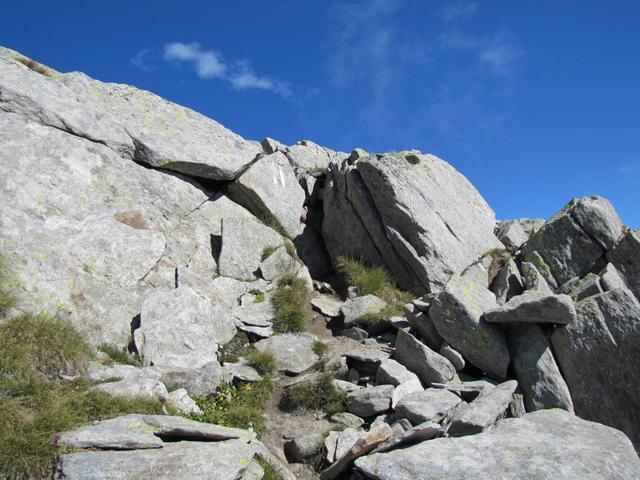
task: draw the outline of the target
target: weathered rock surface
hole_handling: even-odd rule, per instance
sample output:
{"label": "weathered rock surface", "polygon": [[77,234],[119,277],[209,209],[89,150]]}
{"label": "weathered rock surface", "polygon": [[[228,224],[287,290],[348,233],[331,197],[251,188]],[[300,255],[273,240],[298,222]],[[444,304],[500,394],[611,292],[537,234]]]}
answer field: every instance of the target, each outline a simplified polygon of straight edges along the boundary
{"label": "weathered rock surface", "polygon": [[501,329],[495,325],[488,324],[482,317],[484,312],[496,307],[495,296],[489,291],[476,283],[458,276],[453,276],[446,285],[444,291],[440,293],[434,301],[429,311],[429,315],[433,320],[436,328],[441,336],[468,361],[483,371],[492,378],[501,379],[505,377],[509,361],[509,354],[504,335]]}
{"label": "weathered rock surface", "polygon": [[424,422],[433,421],[439,422],[443,416],[462,401],[457,395],[446,390],[440,389],[430,388],[420,392],[412,393],[402,398],[395,409],[396,413],[401,416],[408,419],[414,425],[418,425]]}
{"label": "weathered rock surface", "polygon": [[415,392],[420,392],[424,390],[422,384],[418,378],[405,381],[397,386],[396,387],[393,393],[391,401],[391,405],[392,409],[395,409],[398,403],[406,396]]}
{"label": "weathered rock surface", "polygon": [[422,341],[430,348],[435,351],[439,351],[440,348],[443,342],[443,339],[435,327],[433,320],[428,315],[428,314],[414,307],[415,311],[407,311],[407,317],[409,325],[419,336]]}
{"label": "weathered rock surface", "polygon": [[380,385],[375,387],[361,388],[357,389],[347,394],[346,403],[348,411],[360,417],[367,418],[389,410],[391,403],[391,399],[394,389],[393,385]]}
{"label": "weathered rock surface", "polygon": [[317,298],[312,298],[310,302],[314,309],[318,311],[324,315],[330,317],[337,317],[341,314],[340,310],[344,302],[342,302],[339,298],[330,296],[323,295]]}
{"label": "weathered rock surface", "polygon": [[481,478],[494,478],[518,480],[525,478],[550,480],[560,478],[574,480],[614,478],[621,479],[635,479],[640,468],[640,461],[628,439],[621,432],[605,426],[583,420],[562,410],[543,410],[515,419],[500,420],[495,429],[476,435],[459,438],[443,438],[426,441],[414,446],[385,453],[373,454],[356,460],[355,466],[368,477],[383,480],[414,480],[420,478],[444,479]]}
{"label": "weathered rock surface", "polygon": [[407,332],[399,330],[396,340],[396,345],[395,358],[401,364],[405,366],[416,374],[424,384],[429,384],[435,382],[445,382],[451,379],[455,373],[455,369],[451,363],[444,357],[432,350]]}
{"label": "weathered rock surface", "polygon": [[474,400],[470,403],[461,403],[452,410],[445,421],[447,433],[451,436],[461,436],[479,433],[488,427],[494,424],[497,419],[506,409],[511,401],[514,392],[518,385],[516,381],[512,380],[503,383],[492,389],[485,390]]}
{"label": "weathered rock surface", "polygon": [[372,453],[376,453],[389,451],[400,447],[425,441],[434,438],[442,433],[442,429],[439,424],[432,422],[426,422],[412,427],[398,435],[394,434],[392,438],[377,447]]}
{"label": "weathered rock surface", "polygon": [[529,235],[518,220],[509,220],[498,222],[495,229],[495,233],[497,237],[510,251],[515,252],[528,240]]}
{"label": "weathered rock surface", "polygon": [[562,408],[573,413],[573,405],[568,387],[561,374],[552,353],[548,341],[539,325],[511,325],[508,330],[508,342],[512,360],[512,366],[519,384],[522,390],[527,411],[552,408]]}
{"label": "weathered rock surface", "polygon": [[295,261],[288,253],[285,246],[280,246],[260,264],[260,271],[262,278],[268,281],[272,281],[281,276],[290,273],[294,273]]}
{"label": "weathered rock surface", "polygon": [[86,449],[90,448],[122,450],[153,448],[162,448],[163,444],[162,440],[154,434],[156,430],[144,422],[144,415],[132,414],[107,420],[59,434],[57,441],[58,445],[74,448]]}
{"label": "weathered rock surface", "polygon": [[257,350],[263,352],[267,351],[273,354],[276,359],[278,370],[294,374],[298,374],[306,370],[316,363],[319,359],[318,355],[313,351],[313,345],[317,338],[316,336],[306,332],[304,333],[288,333],[273,336],[255,343],[254,345]]}
{"label": "weathered rock surface", "polygon": [[491,290],[496,296],[497,302],[502,305],[508,301],[514,296],[519,295],[523,292],[523,285],[521,276],[517,266],[513,259],[509,259],[505,266],[501,269],[491,285]]}
{"label": "weathered rock surface", "polygon": [[161,381],[166,385],[169,390],[184,388],[191,396],[197,397],[211,394],[215,392],[222,382],[229,382],[233,379],[234,375],[228,368],[222,366],[215,360],[197,368],[189,368],[165,367],[160,369],[161,373]]}
{"label": "weathered rock surface", "polygon": [[628,289],[618,289],[588,298],[576,304],[578,315],[576,321],[564,327],[556,329],[550,338],[558,364],[571,394],[576,414],[586,419],[597,421],[624,431],[636,446],[640,445],[640,412],[635,399],[640,396],[640,304]]}
{"label": "weathered rock surface", "polygon": [[607,255],[608,260],[615,266],[619,274],[621,275],[627,286],[634,294],[640,300],[640,233],[636,230],[628,230],[623,236],[618,243]]}
{"label": "weathered rock surface", "polygon": [[62,478],[89,480],[122,480],[136,478],[150,478],[166,480],[173,480],[177,478],[188,480],[196,480],[204,478],[213,478],[223,480],[236,480],[245,470],[254,456],[256,448],[245,440],[230,440],[218,442],[180,442],[164,444],[163,448],[126,451],[89,451],[61,455],[58,471]]}
{"label": "weathered rock surface", "polygon": [[386,306],[386,302],[374,295],[365,295],[346,300],[341,307],[341,311],[344,316],[344,323],[345,327],[349,327],[358,321],[364,315],[376,313],[380,311]]}
{"label": "weathered rock surface", "polygon": [[376,373],[376,384],[388,384],[396,386],[408,381],[419,380],[416,374],[410,371],[403,365],[392,359],[387,359],[382,361]]}
{"label": "weathered rock surface", "polygon": [[298,182],[291,166],[284,154],[277,152],[259,159],[253,163],[236,181],[229,185],[228,191],[231,198],[259,216],[273,219],[286,232],[287,236],[293,239],[302,233],[303,226],[300,220],[303,212],[303,206],[305,199],[305,194]]}
{"label": "weathered rock surface", "polygon": [[228,312],[220,307],[212,305],[209,300],[197,294],[188,287],[180,287],[170,292],[159,292],[149,297],[142,306],[140,326],[134,333],[136,346],[145,365],[158,365],[197,368],[217,359],[217,347],[230,341],[237,332],[233,320]]}
{"label": "weathered rock surface", "polygon": [[539,323],[568,324],[575,320],[576,316],[575,307],[571,298],[567,295],[562,294],[558,295],[554,294],[550,295],[534,291],[529,291],[514,297],[505,304],[485,312],[484,317],[487,322],[496,323],[510,322],[521,323]]}
{"label": "weathered rock surface", "polygon": [[104,383],[91,387],[95,390],[117,397],[136,398],[140,397],[160,401],[165,401],[168,396],[168,392],[166,386],[155,377],[144,374],[127,377],[121,380]]}
{"label": "weathered rock surface", "polygon": [[[494,214],[472,185],[450,165],[434,156],[410,152],[377,156],[370,155],[359,158],[351,168],[334,169],[330,171],[325,192],[325,215],[323,230],[328,250],[333,262],[341,255],[362,256],[372,264],[386,265],[405,288],[420,287],[429,291],[440,289],[452,273],[458,273],[487,251],[502,246],[493,233],[495,222]],[[354,252],[353,245],[358,246],[358,251]]]}
{"label": "weathered rock surface", "polygon": [[440,348],[439,353],[450,362],[456,371],[462,370],[465,365],[465,361],[461,354],[452,347],[445,342],[443,342]]}
{"label": "weathered rock surface", "polygon": [[526,290],[530,290],[537,291],[548,294],[553,294],[553,292],[542,274],[538,270],[534,264],[529,262],[522,262],[521,269],[523,284]]}
{"label": "weathered rock surface", "polygon": [[290,463],[302,463],[316,453],[324,441],[324,434],[317,432],[315,433],[309,433],[298,436],[285,444],[285,454]]}
{"label": "weathered rock surface", "polygon": [[573,279],[566,283],[559,289],[559,293],[564,293],[570,295],[573,300],[577,302],[591,296],[603,293],[603,290],[600,284],[600,278],[591,272],[581,279],[577,278]]}

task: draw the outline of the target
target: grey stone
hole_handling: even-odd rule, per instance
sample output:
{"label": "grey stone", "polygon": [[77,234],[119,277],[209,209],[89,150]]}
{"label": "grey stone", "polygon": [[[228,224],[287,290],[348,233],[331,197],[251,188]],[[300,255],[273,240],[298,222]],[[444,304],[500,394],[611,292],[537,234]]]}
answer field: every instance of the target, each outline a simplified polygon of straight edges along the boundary
{"label": "grey stone", "polygon": [[347,428],[339,434],[337,439],[335,452],[334,457],[334,461],[336,461],[343,457],[355,444],[358,440],[368,433],[361,430],[357,430],[353,428]]}
{"label": "grey stone", "polygon": [[410,445],[432,439],[438,436],[442,433],[442,429],[440,425],[433,422],[425,422],[411,427],[400,434],[394,436],[374,449],[372,453],[380,453],[390,451],[400,447],[404,447]]}
{"label": "grey stone", "polygon": [[181,413],[185,415],[198,414],[203,414],[202,410],[193,399],[189,396],[188,392],[184,388],[180,388],[171,392],[167,396],[167,403],[177,409]]}
{"label": "grey stone", "polygon": [[237,329],[242,331],[253,335],[260,338],[268,338],[272,336],[274,332],[271,326],[261,327],[248,325],[240,322],[236,324]]}
{"label": "grey stone", "polygon": [[266,154],[271,154],[277,152],[286,152],[288,147],[280,142],[274,139],[269,137],[265,137],[261,142],[261,146],[263,150]]}
{"label": "grey stone", "polygon": [[408,419],[414,426],[428,421],[440,421],[443,416],[462,401],[457,395],[446,390],[440,389],[430,388],[425,390],[409,394],[403,398],[397,405],[395,409],[396,413],[401,416]]}
{"label": "grey stone", "polygon": [[337,161],[341,158],[347,157],[347,154],[340,152],[336,152],[325,147],[320,146],[309,140],[303,140],[287,148],[287,156],[291,162],[295,167],[304,171],[322,171],[328,168],[329,163]]}
{"label": "grey stone", "polygon": [[628,289],[618,289],[588,298],[577,304],[578,317],[576,321],[564,327],[556,329],[551,336],[551,342],[558,365],[569,388],[576,414],[583,418],[603,423],[625,432],[636,446],[640,446],[640,414],[636,400],[640,395],[640,304]]}
{"label": "grey stone", "polygon": [[605,267],[600,273],[601,285],[604,291],[609,291],[617,289],[626,289],[628,288],[625,282],[616,268],[612,263],[608,263]]}
{"label": "grey stone", "polygon": [[248,440],[256,438],[256,434],[253,431],[200,422],[177,416],[155,415],[148,415],[144,417],[144,423],[153,428],[155,434],[163,437],[178,438],[188,440],[219,441],[224,440],[239,439]]}
{"label": "grey stone", "polygon": [[260,264],[261,277],[268,281],[272,281],[281,276],[292,272],[294,268],[295,264],[294,260],[288,253],[285,246],[282,246],[278,248]]}
{"label": "grey stone", "polygon": [[419,380],[416,374],[408,370],[406,367],[395,360],[391,359],[387,359],[381,362],[376,373],[376,382],[378,385],[383,384],[388,384],[396,386],[412,380]]}
{"label": "grey stone", "polygon": [[344,323],[345,327],[349,327],[358,321],[363,315],[379,313],[386,305],[384,301],[374,295],[366,295],[346,300],[341,307],[341,311],[344,316]]}
{"label": "grey stone", "polygon": [[576,315],[575,307],[572,299],[568,295],[560,294],[558,295],[554,294],[550,295],[534,291],[527,291],[522,294],[514,297],[502,306],[486,311],[484,317],[487,322],[496,323],[510,322],[521,323],[538,323],[567,324],[575,321]]}
{"label": "grey stone", "polygon": [[334,379],[331,384],[339,391],[346,394],[358,390],[362,388],[362,387],[353,382],[344,380]]}
{"label": "grey stone", "polygon": [[581,279],[577,278],[573,279],[566,283],[559,289],[559,293],[569,294],[573,300],[577,302],[587,297],[603,293],[603,290],[600,284],[600,278],[596,275],[592,273],[588,273],[585,277]]}
{"label": "grey stone", "polygon": [[144,415],[133,414],[102,421],[94,424],[81,427],[74,430],[60,433],[57,439],[57,445],[73,448],[84,449],[94,448],[120,450],[154,448],[161,448],[163,444],[162,440],[154,435],[155,429],[144,422]]}
{"label": "grey stone", "polygon": [[360,427],[364,424],[364,420],[357,416],[347,412],[340,412],[338,413],[332,414],[330,418],[331,422],[335,423],[356,429]]}
{"label": "grey stone", "polygon": [[224,344],[230,341],[237,331],[229,313],[220,307],[212,305],[210,301],[200,296],[188,287],[180,287],[170,292],[159,292],[149,297],[142,306],[140,326],[134,333],[135,343],[144,365],[161,365],[196,368],[217,359],[217,344]]}
{"label": "grey stone", "polygon": [[379,156],[365,155],[352,162],[352,166],[341,165],[330,171],[325,192],[325,216],[323,229],[328,251],[334,263],[338,256],[360,256],[373,265],[384,265],[394,274],[403,288],[420,287],[428,291],[440,290],[451,274],[460,272],[485,252],[502,246],[493,233],[495,222],[494,214],[472,185],[450,165],[434,156],[411,152],[398,152]]}
{"label": "grey stone", "polygon": [[577,200],[573,199],[532,236],[523,249],[524,259],[535,264],[533,252],[537,252],[548,267],[549,271],[559,286],[565,283],[574,277],[584,277],[622,233],[622,223],[608,201],[600,197],[585,197]]}
{"label": "grey stone", "polygon": [[514,392],[518,385],[516,381],[512,380],[503,383],[492,389],[485,390],[474,400],[470,403],[462,403],[458,405],[450,411],[445,421],[447,433],[451,436],[461,436],[479,433],[485,429],[493,425],[499,417],[506,410],[510,403]]}
{"label": "grey stone", "polygon": [[428,347],[435,351],[439,350],[443,342],[443,339],[437,330],[432,319],[424,312],[420,311],[418,312],[408,312],[407,315],[409,325],[420,337]]}
{"label": "grey stone", "polygon": [[293,239],[302,233],[303,226],[300,220],[302,215],[305,198],[305,194],[298,182],[291,166],[284,154],[277,152],[259,159],[255,162],[234,182],[228,185],[228,191],[231,198],[257,215],[271,218],[286,232],[287,236]]}
{"label": "grey stone", "polygon": [[424,384],[429,384],[433,382],[445,382],[451,379],[455,373],[455,369],[451,363],[447,359],[431,349],[418,340],[412,334],[399,330],[396,343],[395,359],[417,375]]}
{"label": "grey stone", "polygon": [[341,433],[340,431],[331,430],[328,434],[324,441],[324,445],[326,452],[325,458],[327,462],[331,464],[335,462],[335,456],[337,444],[338,439]]}
{"label": "grey stone", "polygon": [[512,365],[519,385],[522,390],[527,411],[552,408],[562,408],[573,413],[573,405],[569,391],[556,363],[547,340],[539,325],[522,325],[510,325],[508,332],[508,342],[512,360]]}
{"label": "grey stone", "polygon": [[512,252],[516,252],[528,239],[529,235],[518,220],[510,220],[498,222],[495,229],[495,233],[499,240]]}
{"label": "grey stone", "polygon": [[490,390],[495,388],[495,384],[487,379],[480,379],[482,380],[464,381],[460,382],[458,381],[454,381],[447,383],[436,383],[432,384],[432,388],[437,388],[444,389],[459,395],[466,401],[472,401],[481,393],[486,390]]}
{"label": "grey stone", "polygon": [[328,372],[332,372],[336,378],[341,379],[346,378],[349,369],[346,358],[338,354],[332,356],[325,362],[323,366],[323,370]]}
{"label": "grey stone", "polygon": [[263,303],[254,303],[247,305],[242,305],[236,306],[231,309],[231,313],[235,319],[246,325],[262,327],[268,327],[272,326],[272,321],[275,315],[275,310],[272,304],[270,296],[268,296]]}
{"label": "grey stone", "polygon": [[364,418],[370,417],[389,410],[394,387],[390,385],[381,385],[376,387],[361,388],[348,393],[346,399],[347,408],[349,412]]}
{"label": "grey stone", "polygon": [[310,302],[314,309],[318,311],[324,315],[328,317],[337,317],[341,314],[340,310],[344,302],[343,302],[338,298],[334,296],[323,295],[316,298],[312,298]]}
{"label": "grey stone", "polygon": [[521,266],[523,283],[526,290],[533,290],[548,294],[552,294],[553,292],[542,275],[538,270],[533,263],[527,262],[522,262]]}
{"label": "grey stone", "polygon": [[602,425],[583,420],[562,410],[545,410],[527,414],[521,418],[500,420],[494,429],[475,435],[458,438],[443,438],[426,441],[414,446],[386,453],[374,454],[356,460],[355,467],[369,478],[384,480],[413,480],[421,478],[446,479],[472,478],[476,479],[497,478],[508,480],[532,479],[549,480],[561,478],[570,480],[623,479],[635,479],[640,468],[640,461],[627,438],[620,432]]}
{"label": "grey stone", "polygon": [[225,363],[223,366],[224,370],[228,372],[234,377],[232,378],[245,382],[257,382],[262,380],[262,376],[252,367],[241,362],[235,363]]}
{"label": "grey stone", "polygon": [[397,385],[393,393],[391,401],[391,405],[392,409],[395,409],[398,403],[406,396],[413,393],[423,391],[424,389],[419,379],[417,377],[410,380],[405,381],[401,384]]}
{"label": "grey stone", "polygon": [[231,440],[220,442],[179,442],[166,444],[160,449],[151,449],[127,451],[93,451],[65,454],[61,455],[57,471],[61,477],[67,479],[98,480],[122,480],[136,478],[152,478],[162,480],[171,480],[175,479],[194,480],[205,478],[213,478],[221,480],[235,480],[245,471],[255,454],[256,447],[244,440]]}
{"label": "grey stone", "polygon": [[116,379],[125,379],[131,377],[136,377],[145,376],[159,380],[160,378],[160,374],[152,369],[145,369],[129,365],[120,365],[116,364],[110,365],[104,365],[100,363],[92,361],[87,364],[85,375],[88,380],[98,383]]}
{"label": "grey stone", "polygon": [[607,253],[607,259],[614,265],[628,287],[634,294],[636,298],[640,298],[640,232],[632,230],[628,230],[613,249]]}
{"label": "grey stone", "polygon": [[515,392],[509,405],[507,410],[508,414],[507,416],[511,418],[515,418],[520,417],[526,414],[527,412],[524,401],[524,394]]}
{"label": "grey stone", "polygon": [[244,281],[252,281],[256,279],[255,272],[259,269],[264,251],[267,247],[276,248],[283,244],[283,239],[275,231],[253,219],[230,217],[224,219],[222,223],[222,242],[219,259],[219,273],[224,276]]}
{"label": "grey stone", "polygon": [[226,367],[222,367],[216,360],[197,368],[187,368],[165,367],[160,369],[162,374],[161,381],[171,390],[184,388],[191,396],[197,397],[209,395],[215,393],[222,382],[230,382],[234,376]]}
{"label": "grey stone", "polygon": [[484,312],[496,306],[495,297],[491,292],[476,283],[467,281],[458,276],[453,276],[447,284],[444,291],[440,293],[430,308],[429,313],[440,335],[454,348],[463,355],[466,360],[493,378],[500,379],[505,378],[509,360],[509,355],[503,331],[497,326],[487,323],[482,317]]}
{"label": "grey stone", "polygon": [[369,335],[367,331],[361,328],[357,327],[351,327],[342,331],[340,335],[350,338],[357,341],[361,341],[367,339]]}
{"label": "grey stone", "polygon": [[318,356],[313,350],[313,345],[317,338],[316,336],[309,333],[304,332],[302,333],[290,333],[275,335],[267,339],[262,340],[254,344],[255,348],[259,351],[264,352],[269,351],[275,356],[278,370],[294,374],[298,374],[308,369],[320,360]]}
{"label": "grey stone", "polygon": [[461,354],[452,347],[445,342],[440,347],[439,353],[449,361],[457,372],[463,369],[465,365],[465,361]]}
{"label": "grey stone", "polygon": [[122,380],[96,385],[91,389],[98,391],[117,397],[134,398],[143,398],[161,401],[166,401],[168,394],[166,386],[161,382],[155,378],[144,374],[142,375],[130,376]]}
{"label": "grey stone", "polygon": [[496,299],[499,304],[504,304],[513,297],[523,293],[523,288],[522,279],[517,266],[513,259],[509,259],[505,266],[500,270],[492,283],[491,288],[492,292],[496,295]]}
{"label": "grey stone", "polygon": [[324,442],[324,434],[320,432],[313,432],[300,435],[287,442],[284,447],[287,460],[291,463],[302,463],[315,454]]}

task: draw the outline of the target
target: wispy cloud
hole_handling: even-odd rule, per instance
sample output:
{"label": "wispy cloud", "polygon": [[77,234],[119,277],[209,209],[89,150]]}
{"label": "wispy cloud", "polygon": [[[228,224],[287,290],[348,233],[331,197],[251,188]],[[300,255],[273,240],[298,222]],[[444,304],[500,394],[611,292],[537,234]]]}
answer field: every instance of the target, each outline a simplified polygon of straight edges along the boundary
{"label": "wispy cloud", "polygon": [[617,169],[619,173],[628,179],[640,179],[640,161],[632,161],[619,165]]}
{"label": "wispy cloud", "polygon": [[[216,79],[227,82],[235,90],[260,90],[274,93],[290,100],[294,94],[293,89],[290,83],[267,76],[257,74],[253,69],[249,60],[242,59],[227,61],[221,52],[211,49],[204,49],[200,43],[196,42],[187,43],[179,42],[173,42],[163,45],[162,59],[167,62],[178,65],[183,64],[190,66],[198,77],[205,80]],[[146,72],[150,72],[156,69],[155,64],[156,56],[152,49],[142,49],[131,60],[131,64]]]}
{"label": "wispy cloud", "polygon": [[446,23],[463,22],[470,19],[475,13],[477,6],[477,2],[472,2],[468,3],[450,3],[444,6],[440,12],[440,16]]}

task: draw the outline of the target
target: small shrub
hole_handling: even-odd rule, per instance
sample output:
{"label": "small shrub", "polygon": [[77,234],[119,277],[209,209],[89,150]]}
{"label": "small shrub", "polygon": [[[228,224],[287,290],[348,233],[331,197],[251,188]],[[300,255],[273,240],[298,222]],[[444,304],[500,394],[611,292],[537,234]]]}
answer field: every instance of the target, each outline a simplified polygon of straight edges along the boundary
{"label": "small shrub", "polygon": [[309,292],[303,279],[299,278],[292,274],[281,276],[274,292],[272,302],[276,311],[273,322],[274,330],[279,333],[304,331],[305,327],[305,305]]}
{"label": "small shrub", "polygon": [[277,249],[277,247],[269,246],[265,247],[264,248],[262,254],[261,260],[263,261],[265,260],[273,254]]}
{"label": "small shrub", "polygon": [[99,347],[99,351],[103,352],[108,356],[112,363],[135,366],[136,367],[142,367],[141,362],[139,358],[135,355],[127,352],[113,345],[103,344]]}
{"label": "small shrub", "polygon": [[264,352],[254,351],[249,355],[248,360],[248,364],[257,370],[261,375],[265,375],[267,376],[273,374],[276,370],[277,364],[276,360],[274,356],[271,352],[266,351]]}
{"label": "small shrub", "polygon": [[346,398],[345,394],[336,389],[332,383],[334,376],[328,373],[323,373],[312,383],[307,382],[294,385],[288,388],[285,393],[283,405],[287,409],[294,410],[298,409],[300,410],[323,411],[329,414],[341,412],[345,410],[345,404]]}
{"label": "small shrub", "polygon": [[17,57],[16,60],[26,66],[33,71],[46,76],[52,76],[52,72],[46,67],[31,59],[24,57]]}
{"label": "small shrub", "polygon": [[247,429],[252,429],[259,435],[263,434],[265,425],[264,411],[273,391],[273,385],[270,379],[264,379],[259,382],[246,384],[239,386],[227,383],[222,384],[219,391],[216,395],[196,398],[196,402],[204,414],[191,416],[192,418],[199,421],[232,427]]}
{"label": "small shrub", "polygon": [[254,296],[254,303],[257,304],[263,303],[266,299],[265,293],[262,291],[257,289],[253,289],[248,292]]}
{"label": "small shrub", "polygon": [[249,339],[246,333],[238,330],[231,341],[220,347],[220,351],[218,355],[218,359],[220,363],[234,363],[238,361],[239,357],[245,357],[250,353],[251,349]]}
{"label": "small shrub", "polygon": [[320,357],[324,356],[328,350],[328,346],[324,343],[320,341],[316,340],[313,344],[312,348],[314,353]]}

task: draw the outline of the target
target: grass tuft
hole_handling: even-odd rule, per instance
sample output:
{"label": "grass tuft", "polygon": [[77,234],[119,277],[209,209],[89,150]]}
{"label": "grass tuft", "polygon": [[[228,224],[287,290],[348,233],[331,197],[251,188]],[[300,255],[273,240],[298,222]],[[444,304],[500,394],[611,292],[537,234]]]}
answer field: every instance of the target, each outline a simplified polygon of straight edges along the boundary
{"label": "grass tuft", "polygon": [[276,311],[273,323],[274,330],[278,333],[297,332],[305,330],[305,305],[309,292],[303,279],[299,278],[292,274],[288,274],[281,277],[274,292],[272,302]]}
{"label": "grass tuft", "polygon": [[16,299],[11,293],[7,285],[8,281],[7,266],[6,261],[0,256],[0,319],[5,318],[9,314],[10,310],[14,307],[16,303]]}
{"label": "grass tuft", "polygon": [[113,345],[107,344],[103,344],[99,347],[99,351],[103,352],[108,356],[112,363],[135,366],[136,367],[141,367],[142,365],[140,359],[135,355],[125,351]]}
{"label": "grass tuft", "polygon": [[283,237],[288,238],[289,236],[283,227],[277,219],[271,212],[266,211],[262,211],[258,213],[257,218],[265,225],[273,229]]}
{"label": "grass tuft", "polygon": [[322,358],[327,352],[328,350],[328,346],[324,343],[318,340],[314,341],[312,349],[315,354]]}
{"label": "grass tuft", "polygon": [[263,303],[266,299],[265,293],[262,291],[257,289],[253,289],[249,291],[250,294],[254,296],[254,303],[257,304]]}
{"label": "grass tuft", "polygon": [[268,246],[266,247],[264,247],[262,254],[261,260],[264,261],[269,257],[276,251],[278,247]]}
{"label": "grass tuft", "polygon": [[264,472],[262,480],[283,480],[282,478],[270,464],[266,460],[262,458],[258,458],[258,463],[262,468]]}
{"label": "grass tuft", "polygon": [[40,74],[51,77],[52,73],[48,68],[41,64],[31,59],[24,57],[17,57],[16,60],[26,66],[33,71]]}
{"label": "grass tuft", "polygon": [[191,416],[194,420],[237,428],[252,429],[260,436],[265,431],[265,424],[264,411],[273,391],[273,382],[267,378],[255,383],[249,383],[238,386],[230,383],[221,384],[219,392],[211,396],[200,397],[194,400],[203,411],[203,414]]}
{"label": "grass tuft", "polygon": [[264,352],[255,351],[249,354],[248,360],[248,364],[257,370],[261,375],[266,376],[272,375],[276,370],[277,364],[276,360],[274,356],[271,352],[266,351]]}
{"label": "grass tuft", "polygon": [[251,351],[250,341],[246,333],[238,330],[231,341],[224,345],[220,346],[220,350],[218,356],[218,361],[223,364],[226,363],[234,363],[238,361],[240,357],[246,357]]}
{"label": "grass tuft", "polygon": [[296,384],[286,389],[283,401],[283,406],[289,410],[300,410],[323,411],[329,414],[341,412],[345,410],[345,406],[346,398],[345,394],[336,389],[332,383],[334,376],[329,373],[322,373],[315,381]]}

